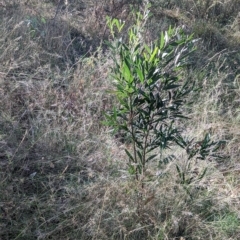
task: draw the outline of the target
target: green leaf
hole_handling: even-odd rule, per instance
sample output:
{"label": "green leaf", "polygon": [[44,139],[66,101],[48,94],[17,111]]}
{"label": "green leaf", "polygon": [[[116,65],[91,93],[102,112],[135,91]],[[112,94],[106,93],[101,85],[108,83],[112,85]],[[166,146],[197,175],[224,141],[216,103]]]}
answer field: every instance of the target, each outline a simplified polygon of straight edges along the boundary
{"label": "green leaf", "polygon": [[161,161],[161,163],[164,162],[162,163],[167,164],[171,161],[175,160],[177,158],[173,155],[169,155],[171,156],[168,156]]}
{"label": "green leaf", "polygon": [[165,42],[164,36],[163,32],[161,32],[160,43],[160,49],[162,50],[164,46]]}
{"label": "green leaf", "polygon": [[149,148],[148,149],[146,152],[146,153],[150,153],[151,152],[155,149],[159,147],[159,144],[151,144],[153,145]]}
{"label": "green leaf", "polygon": [[162,89],[167,90],[174,89],[179,87],[182,85],[174,84],[170,84],[163,87],[165,88]]}
{"label": "green leaf", "polygon": [[129,68],[127,64],[126,63],[125,61],[123,64],[122,72],[123,76],[126,81],[126,82],[131,83],[132,83],[133,79],[133,77]]}
{"label": "green leaf", "polygon": [[136,67],[136,71],[141,82],[143,83],[144,81],[144,75],[142,71],[140,71],[142,70]]}
{"label": "green leaf", "polygon": [[133,106],[137,106],[141,108],[141,106],[144,102],[145,103],[144,99],[140,99],[138,96],[134,98],[133,102]]}
{"label": "green leaf", "polygon": [[[192,90],[190,86],[182,82],[180,68],[188,63],[188,56],[192,49],[192,40],[176,29],[170,26],[166,32],[162,32],[158,41],[148,46],[143,44],[140,34],[146,19],[147,9],[143,15],[140,13],[136,13],[136,22],[128,31],[128,38],[124,39],[120,39],[108,44],[112,52],[112,58],[115,64],[111,70],[114,90],[111,92],[118,102],[113,110],[106,115],[106,122],[114,129],[121,129],[122,133],[127,134],[130,138],[135,147],[131,153],[126,148],[125,150],[130,165],[129,171],[136,174],[136,180],[139,173],[143,175],[142,168],[146,168],[145,163],[154,159],[163,149],[170,148],[172,143],[174,143],[184,148],[188,148],[188,144],[179,137],[180,131],[173,126],[173,122],[179,118],[186,118],[180,109],[184,106],[186,97]],[[202,148],[195,151],[190,150],[188,154],[190,158],[198,154],[204,158],[211,151],[210,147],[215,146],[206,135]],[[122,22],[116,19],[108,18],[107,23],[113,36],[116,27],[120,32],[123,26]],[[192,180],[177,166],[178,173],[183,184],[190,183]],[[172,156],[162,159],[167,163],[172,160]],[[166,104],[165,97],[172,104]]]}
{"label": "green leaf", "polygon": [[206,167],[202,173],[198,178],[200,180],[206,175],[207,169]]}
{"label": "green leaf", "polygon": [[136,143],[139,149],[144,149],[143,146],[143,142],[140,142],[138,139],[134,138],[134,140]]}
{"label": "green leaf", "polygon": [[134,52],[135,54],[138,53],[139,50],[141,46],[140,42],[139,45],[138,43],[134,49]]}
{"label": "green leaf", "polygon": [[143,158],[142,160],[142,155],[140,151],[138,150],[137,149],[137,153],[140,160],[142,163]]}
{"label": "green leaf", "polygon": [[150,64],[156,57],[156,55],[158,51],[158,47],[155,47],[154,51],[153,51],[149,60]]}
{"label": "green leaf", "polygon": [[144,110],[143,108],[138,108],[138,111],[142,114],[143,118],[147,118],[145,117],[149,116],[149,112]]}
{"label": "green leaf", "polygon": [[147,158],[146,162],[147,162],[155,158],[158,154],[153,154],[155,155],[151,155],[151,156]]}
{"label": "green leaf", "polygon": [[180,179],[182,178],[182,171],[181,171],[179,166],[176,164],[176,168]]}
{"label": "green leaf", "polygon": [[127,149],[125,149],[125,151],[131,161],[132,160],[134,163],[135,161],[133,157]]}
{"label": "green leaf", "polygon": [[151,54],[151,49],[146,45],[144,45],[144,49],[148,51],[147,52],[150,56]]}

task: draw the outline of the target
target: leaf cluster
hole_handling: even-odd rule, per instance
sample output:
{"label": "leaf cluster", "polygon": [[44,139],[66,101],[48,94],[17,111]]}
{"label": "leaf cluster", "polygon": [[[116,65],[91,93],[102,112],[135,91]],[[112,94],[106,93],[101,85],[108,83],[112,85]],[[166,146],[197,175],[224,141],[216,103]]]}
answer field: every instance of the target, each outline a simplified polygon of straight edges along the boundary
{"label": "leaf cluster", "polygon": [[[132,152],[126,149],[126,153],[129,159],[129,172],[136,174],[137,179],[139,174],[144,174],[148,162],[154,160],[162,150],[169,148],[174,143],[186,149],[187,144],[181,136],[181,131],[176,123],[180,119],[187,119],[183,111],[188,94],[194,90],[194,83],[190,83],[188,80],[184,81],[181,77],[181,70],[190,63],[188,57],[195,49],[193,35],[186,36],[180,28],[172,28],[171,25],[166,32],[162,32],[158,40],[154,42],[149,46],[142,41],[140,27],[140,21],[144,22],[150,12],[146,11],[142,15],[138,12],[136,24],[128,29],[128,38],[124,41],[120,39],[107,43],[112,51],[112,56],[115,66],[111,69],[114,89],[110,92],[118,99],[118,105],[106,113],[106,124],[112,127],[117,131],[123,131],[130,139],[133,147]],[[109,28],[114,30],[114,24],[119,31],[121,31],[123,24],[116,19],[108,19]],[[204,158],[208,153],[206,150],[209,144],[208,137],[204,141],[206,148],[203,147],[199,153]],[[193,150],[189,155],[190,159],[198,153]]]}

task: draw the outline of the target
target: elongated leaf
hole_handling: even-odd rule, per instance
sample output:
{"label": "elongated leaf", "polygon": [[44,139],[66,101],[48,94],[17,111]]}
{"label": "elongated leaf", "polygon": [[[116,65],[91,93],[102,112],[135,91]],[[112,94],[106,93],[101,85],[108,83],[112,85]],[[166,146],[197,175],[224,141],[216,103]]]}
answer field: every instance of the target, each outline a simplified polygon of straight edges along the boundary
{"label": "elongated leaf", "polygon": [[198,178],[200,180],[206,175],[207,169],[206,167],[202,173]]}
{"label": "elongated leaf", "polygon": [[127,65],[129,69],[133,69],[132,68],[134,65],[134,60],[129,57],[130,52],[128,55],[124,57],[123,62]]}
{"label": "elongated leaf", "polygon": [[165,32],[164,40],[166,44],[167,42],[168,44],[169,39],[169,35],[168,32]]}
{"label": "elongated leaf", "polygon": [[174,60],[175,57],[173,53],[175,51],[173,50],[171,51],[170,51],[166,54],[165,58],[167,56],[166,62],[163,64],[167,66],[170,62]]}
{"label": "elongated leaf", "polygon": [[138,150],[137,149],[137,154],[141,163],[142,163],[142,159],[143,161],[142,156],[142,155],[140,151]]}
{"label": "elongated leaf", "polygon": [[156,154],[152,155],[151,156],[147,158],[146,162],[150,161],[156,157],[158,155]]}
{"label": "elongated leaf", "polygon": [[159,144],[154,145],[156,144],[152,144],[152,145],[146,152],[146,153],[150,153],[151,152],[155,149],[159,147]]}
{"label": "elongated leaf", "polygon": [[171,161],[175,160],[177,158],[173,155],[169,155],[171,156],[168,156],[161,161],[162,162],[165,164],[167,164]]}
{"label": "elongated leaf", "polygon": [[144,119],[145,117],[149,116],[149,112],[144,110],[145,109],[140,108],[136,109],[142,114],[143,114]]}
{"label": "elongated leaf", "polygon": [[178,136],[178,138],[175,138],[175,143],[179,146],[184,149],[187,147],[187,144],[181,136]]}
{"label": "elongated leaf", "polygon": [[189,119],[191,118],[178,114],[174,114],[174,116],[173,114],[174,118],[180,118],[185,119]]}
{"label": "elongated leaf", "polygon": [[156,102],[156,108],[158,109],[163,107],[164,105],[164,104],[161,98],[159,93],[158,92],[155,96]]}
{"label": "elongated leaf", "polygon": [[176,164],[176,168],[179,176],[181,180],[182,176],[182,171],[181,171],[179,166]]}
{"label": "elongated leaf", "polygon": [[142,69],[136,68],[136,71],[141,82],[143,83],[144,81],[144,75],[142,71],[140,70]]}
{"label": "elongated leaf", "polygon": [[162,116],[158,118],[153,121],[152,123],[156,123],[161,122],[168,118],[167,115],[167,111],[163,112],[165,113],[159,113],[156,115],[160,116]]}
{"label": "elongated leaf", "polygon": [[135,54],[136,53],[140,51],[139,50],[141,46],[140,42],[139,45],[138,43],[134,49]]}
{"label": "elongated leaf", "polygon": [[164,46],[165,42],[164,36],[163,32],[161,32],[160,43],[160,50],[162,50]]}
{"label": "elongated leaf", "polygon": [[144,45],[144,49],[148,51],[147,52],[150,56],[151,54],[151,49],[146,45]]}
{"label": "elongated leaf", "polygon": [[149,60],[150,63],[154,61],[153,60],[156,58],[156,54],[158,53],[158,47],[155,47],[154,51],[153,51]]}
{"label": "elongated leaf", "polygon": [[141,106],[144,102],[145,104],[145,100],[143,99],[139,99],[141,98],[136,97],[133,102],[133,106]]}
{"label": "elongated leaf", "polygon": [[168,84],[170,85],[166,85],[163,89],[164,90],[168,90],[177,88],[181,86],[182,85],[174,84]]}
{"label": "elongated leaf", "polygon": [[124,61],[122,71],[124,78],[127,82],[132,83],[133,79],[133,77],[129,68],[127,64],[126,65],[126,61],[125,63]]}
{"label": "elongated leaf", "polygon": [[141,142],[137,139],[135,137],[134,141],[136,142],[137,146],[139,149],[143,149],[143,142]]}
{"label": "elongated leaf", "polygon": [[132,160],[134,163],[135,161],[133,157],[127,149],[125,149],[125,151],[131,161]]}

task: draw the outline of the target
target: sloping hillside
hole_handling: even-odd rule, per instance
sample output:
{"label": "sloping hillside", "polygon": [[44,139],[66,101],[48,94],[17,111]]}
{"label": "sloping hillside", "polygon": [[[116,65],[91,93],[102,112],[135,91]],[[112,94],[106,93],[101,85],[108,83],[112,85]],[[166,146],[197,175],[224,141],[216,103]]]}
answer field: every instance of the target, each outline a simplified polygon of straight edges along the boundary
{"label": "sloping hillside", "polygon": [[[240,0],[212,0],[201,1],[193,0],[133,0],[129,1],[61,0],[0,0],[0,167],[0,239],[84,239],[177,239],[181,240],[202,239],[240,239],[240,41]],[[115,133],[103,124],[106,112],[119,104],[112,91],[113,87],[112,69],[115,63],[112,59],[112,53],[106,41],[112,42],[120,38],[127,43],[128,29],[136,23],[136,12],[142,13],[147,9],[151,12],[143,26],[139,28],[143,42],[150,47],[170,26],[180,29],[186,35],[194,34],[197,49],[189,57],[189,64],[179,74],[180,78],[195,83],[195,91],[191,92],[184,103],[184,113],[188,118],[178,125],[189,142],[193,141],[201,145],[201,140],[206,136],[210,136],[212,141],[221,142],[216,157],[203,160],[196,159],[189,162],[185,152],[175,146],[163,152],[160,157],[147,166],[147,170],[137,181],[128,166],[128,156],[124,150],[133,151],[133,146],[121,132]],[[107,24],[106,16],[123,20],[125,24],[121,32],[113,36]],[[174,153],[174,157],[162,162]],[[176,168],[176,163],[181,171],[182,176]],[[202,178],[195,178],[203,173]],[[193,150],[199,146],[192,145]]]}

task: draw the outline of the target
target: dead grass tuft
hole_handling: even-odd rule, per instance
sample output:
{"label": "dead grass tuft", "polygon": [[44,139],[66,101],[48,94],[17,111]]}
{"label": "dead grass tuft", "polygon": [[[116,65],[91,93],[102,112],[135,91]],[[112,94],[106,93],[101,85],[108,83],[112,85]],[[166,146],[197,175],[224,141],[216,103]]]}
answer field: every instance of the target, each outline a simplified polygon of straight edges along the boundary
{"label": "dead grass tuft", "polygon": [[[205,40],[199,44],[199,54],[194,60],[195,65],[189,69],[185,76],[197,80],[202,89],[198,94],[192,93],[193,106],[186,109],[192,119],[185,125],[186,135],[197,140],[201,138],[206,132],[210,132],[214,140],[222,139],[226,142],[219,151],[224,158],[218,161],[209,161],[192,163],[192,170],[186,173],[191,176],[207,167],[207,174],[202,180],[185,186],[180,183],[175,166],[176,162],[184,169],[186,162],[185,155],[176,148],[177,159],[159,169],[157,163],[151,166],[144,180],[144,187],[133,180],[127,169],[123,143],[119,142],[101,122],[104,118],[103,113],[114,104],[115,99],[107,93],[111,83],[109,75],[112,64],[107,48],[101,44],[103,40],[110,38],[105,24],[105,15],[126,19],[126,26],[131,25],[131,9],[127,1],[98,1],[38,1],[34,0],[22,1],[4,1],[0,2],[0,97],[0,239],[167,239],[240,239],[239,224],[239,130],[240,122],[239,107],[240,87],[237,48],[238,31],[234,26],[236,20],[238,1],[185,1],[174,1],[167,6],[167,2],[156,2],[154,15],[147,24],[146,39],[151,42],[169,23],[185,24],[187,32],[193,29]],[[141,8],[140,2],[132,1],[134,8]],[[223,29],[228,23],[233,27],[228,32]],[[223,51],[214,49],[213,45],[228,49]],[[220,30],[213,21],[219,22]],[[230,19],[227,24],[223,19]],[[232,40],[226,36],[234,36]]]}

